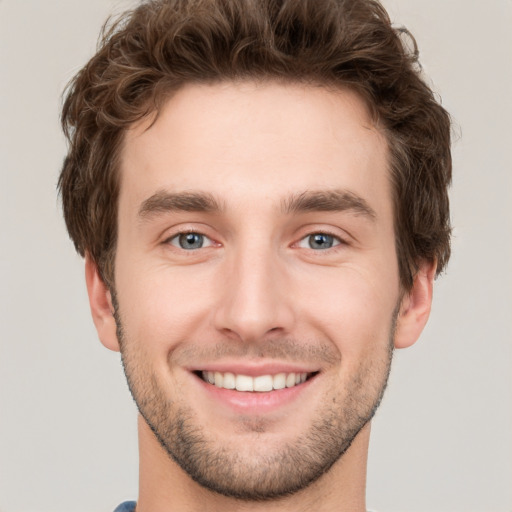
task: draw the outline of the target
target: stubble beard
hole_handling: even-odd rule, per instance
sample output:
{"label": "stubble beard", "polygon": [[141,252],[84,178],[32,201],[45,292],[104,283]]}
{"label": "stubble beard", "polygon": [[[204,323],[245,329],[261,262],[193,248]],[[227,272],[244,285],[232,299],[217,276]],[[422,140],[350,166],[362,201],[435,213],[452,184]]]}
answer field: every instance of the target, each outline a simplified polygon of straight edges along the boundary
{"label": "stubble beard", "polygon": [[[123,365],[129,388],[140,413],[167,454],[195,481],[206,489],[225,496],[245,501],[260,501],[273,500],[293,494],[309,486],[329,470],[345,453],[359,432],[372,418],[381,401],[387,384],[392,360],[394,333],[398,310],[393,313],[387,349],[380,357],[361,363],[359,370],[349,381],[340,399],[335,393],[325,397],[317,411],[316,418],[305,432],[292,442],[280,446],[269,453],[261,449],[265,444],[264,437],[259,448],[249,454],[234,450],[231,443],[222,446],[209,435],[208,427],[198,424],[190,407],[176,402],[166,395],[150,365],[145,363],[132,340],[128,340],[121,321],[117,305],[114,300],[115,315]],[[246,427],[253,430],[255,435],[265,435],[264,421]]]}

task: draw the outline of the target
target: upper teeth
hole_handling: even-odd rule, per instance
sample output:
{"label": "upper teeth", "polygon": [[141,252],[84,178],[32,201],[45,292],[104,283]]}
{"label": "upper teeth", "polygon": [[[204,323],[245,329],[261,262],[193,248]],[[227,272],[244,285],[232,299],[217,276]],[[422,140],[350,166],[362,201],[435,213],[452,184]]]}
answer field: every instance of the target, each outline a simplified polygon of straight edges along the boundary
{"label": "upper teeth", "polygon": [[238,391],[249,391],[264,392],[274,390],[282,389],[286,387],[292,387],[298,384],[305,382],[307,378],[307,373],[281,373],[274,375],[263,375],[254,377],[226,372],[225,373],[209,371],[203,371],[202,376],[204,380],[218,387],[226,389],[235,389]]}

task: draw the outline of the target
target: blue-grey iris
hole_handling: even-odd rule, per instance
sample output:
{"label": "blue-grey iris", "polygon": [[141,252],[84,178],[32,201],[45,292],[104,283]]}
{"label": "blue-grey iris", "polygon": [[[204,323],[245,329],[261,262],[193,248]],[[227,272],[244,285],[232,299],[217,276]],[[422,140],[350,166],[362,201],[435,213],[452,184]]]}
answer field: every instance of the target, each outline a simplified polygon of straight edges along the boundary
{"label": "blue-grey iris", "polygon": [[322,233],[318,233],[316,234],[310,235],[309,240],[309,244],[310,248],[315,249],[328,249],[334,246],[334,237],[330,235]]}
{"label": "blue-grey iris", "polygon": [[204,242],[204,236],[200,234],[196,233],[184,233],[179,236],[178,241],[181,248],[186,250],[197,249],[202,247]]}

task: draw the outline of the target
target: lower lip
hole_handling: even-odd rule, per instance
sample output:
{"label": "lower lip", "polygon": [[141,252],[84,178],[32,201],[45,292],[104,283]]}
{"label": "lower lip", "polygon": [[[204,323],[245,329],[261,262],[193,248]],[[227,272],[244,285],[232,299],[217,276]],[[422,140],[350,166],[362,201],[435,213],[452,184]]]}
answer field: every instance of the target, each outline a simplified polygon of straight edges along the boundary
{"label": "lower lip", "polygon": [[311,377],[303,383],[290,388],[286,388],[265,392],[244,392],[226,389],[215,386],[204,381],[199,376],[193,375],[204,391],[213,399],[241,413],[250,414],[259,414],[272,412],[292,403],[310,388],[317,375]]}

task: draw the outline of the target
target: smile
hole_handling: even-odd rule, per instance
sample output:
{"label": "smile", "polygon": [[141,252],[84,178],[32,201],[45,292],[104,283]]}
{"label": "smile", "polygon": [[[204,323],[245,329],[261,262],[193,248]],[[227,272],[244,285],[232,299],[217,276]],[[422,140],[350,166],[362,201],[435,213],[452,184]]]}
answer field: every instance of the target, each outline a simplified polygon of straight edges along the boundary
{"label": "smile", "polygon": [[203,371],[198,373],[204,381],[216,387],[231,390],[235,390],[245,392],[266,392],[294,387],[306,382],[315,373],[280,373],[273,375],[268,374],[253,377],[241,374],[236,374],[229,372],[222,373],[217,371]]}

